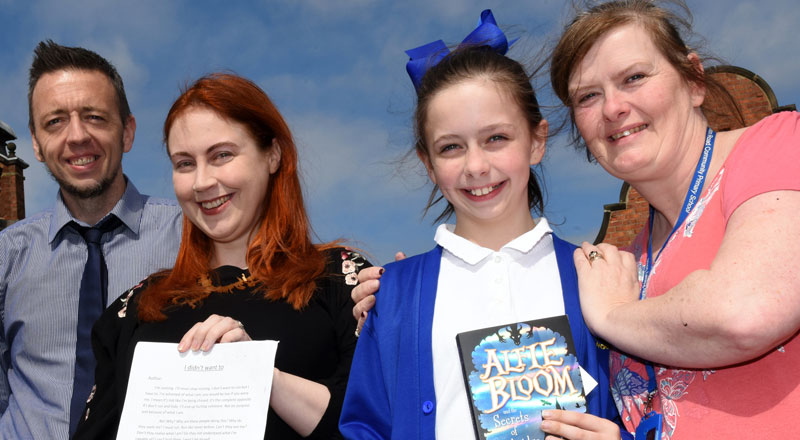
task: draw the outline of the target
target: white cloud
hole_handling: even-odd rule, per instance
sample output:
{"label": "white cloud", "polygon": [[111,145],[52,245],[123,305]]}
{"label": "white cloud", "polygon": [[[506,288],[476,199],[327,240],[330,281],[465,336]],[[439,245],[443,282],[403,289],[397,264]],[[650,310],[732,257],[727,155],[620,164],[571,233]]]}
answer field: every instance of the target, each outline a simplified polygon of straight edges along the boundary
{"label": "white cloud", "polygon": [[348,188],[357,188],[363,198],[366,194],[379,194],[384,197],[389,197],[403,193],[414,187],[422,186],[425,180],[406,173],[398,175],[400,165],[394,161],[406,150],[393,151],[389,141],[388,131],[377,121],[361,119],[351,120],[344,120],[328,115],[307,114],[288,118],[293,131],[300,154],[300,165],[304,180],[312,198],[324,198]]}
{"label": "white cloud", "polygon": [[27,78],[29,65],[27,61],[21,61],[7,66],[8,71],[0,74],[0,97],[0,118],[10,126],[20,139],[28,134]]}
{"label": "white cloud", "polygon": [[395,251],[401,248],[408,252],[419,253],[431,247],[432,227],[429,223],[432,218],[422,220],[420,216],[430,188],[426,177],[415,168],[416,158],[411,158],[408,169],[396,161],[406,151],[406,146],[397,147],[380,121],[361,118],[350,120],[327,114],[287,114],[286,117],[294,134],[300,155],[299,160],[307,206],[315,229],[322,240],[342,238],[370,253],[376,262],[389,262]]}
{"label": "white cloud", "polygon": [[308,12],[327,17],[346,15],[352,15],[360,10],[372,7],[378,4],[378,0],[342,0],[333,2],[328,0],[305,0],[302,3],[302,8]]}
{"label": "white cloud", "polygon": [[168,39],[176,29],[175,22],[179,19],[178,2],[150,0],[142,0],[133,2],[97,0],[83,0],[66,2],[58,0],[33,0],[30,7],[36,28],[46,32],[45,37],[50,36],[57,38],[62,35],[71,37],[73,45],[94,37],[124,35],[138,44],[147,45],[156,45]]}
{"label": "white cloud", "polygon": [[719,24],[719,34],[713,41],[726,51],[722,55],[732,63],[753,70],[769,82],[772,87],[782,89],[791,87],[797,89],[797,73],[800,69],[800,51],[797,44],[797,27],[800,22],[800,10],[794,2],[783,1],[764,3],[740,3],[729,9]]}
{"label": "white cloud", "polygon": [[148,68],[141,62],[136,62],[136,57],[132,52],[129,44],[122,37],[116,37],[109,40],[105,39],[90,40],[85,43],[85,46],[100,54],[111,62],[117,69],[124,82],[126,90],[126,94],[130,94],[129,100],[135,99],[137,92],[149,78]]}

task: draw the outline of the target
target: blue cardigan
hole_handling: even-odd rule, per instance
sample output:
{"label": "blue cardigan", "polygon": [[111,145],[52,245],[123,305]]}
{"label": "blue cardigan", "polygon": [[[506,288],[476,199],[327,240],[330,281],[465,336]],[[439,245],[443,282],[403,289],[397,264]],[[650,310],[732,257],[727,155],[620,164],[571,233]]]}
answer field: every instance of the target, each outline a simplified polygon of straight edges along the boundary
{"label": "blue cardigan", "polygon": [[[438,246],[431,251],[387,265],[383,276],[377,302],[362,330],[355,352],[340,422],[340,431],[348,439],[435,439],[436,399],[434,388],[431,339],[434,308],[442,249]],[[572,254],[575,247],[553,235],[566,312],[568,314],[579,364],[598,381],[598,387],[587,396],[587,412],[621,423],[609,389],[608,350],[600,346],[588,330],[582,317],[578,295],[577,280]]]}

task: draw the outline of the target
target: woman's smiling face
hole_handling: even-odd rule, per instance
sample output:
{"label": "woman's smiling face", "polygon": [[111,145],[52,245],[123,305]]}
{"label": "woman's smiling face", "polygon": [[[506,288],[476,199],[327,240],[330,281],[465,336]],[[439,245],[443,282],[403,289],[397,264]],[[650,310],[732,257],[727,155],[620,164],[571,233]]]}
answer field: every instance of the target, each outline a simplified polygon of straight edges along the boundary
{"label": "woman's smiling face", "polygon": [[686,140],[692,133],[693,114],[703,101],[705,89],[687,83],[654,44],[650,36],[639,24],[628,24],[613,29],[596,41],[570,76],[569,88],[575,123],[591,153],[610,174],[630,182],[650,178],[671,168],[668,164],[681,158],[689,145]]}
{"label": "woman's smiling face", "polygon": [[243,124],[222,118],[214,111],[201,107],[193,107],[176,118],[169,132],[167,145],[173,167],[173,182],[176,195],[186,217],[216,243],[241,243],[246,250],[250,234],[257,225],[265,206],[266,196],[270,175],[276,171],[280,162],[280,148],[274,144],[265,150],[256,141]]}

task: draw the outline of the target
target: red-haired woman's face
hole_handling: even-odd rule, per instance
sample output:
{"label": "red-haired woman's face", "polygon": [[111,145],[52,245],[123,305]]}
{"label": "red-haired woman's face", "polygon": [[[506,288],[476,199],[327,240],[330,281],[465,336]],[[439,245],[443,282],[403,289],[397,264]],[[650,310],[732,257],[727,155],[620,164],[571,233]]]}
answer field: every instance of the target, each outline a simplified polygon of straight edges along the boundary
{"label": "red-haired woman's face", "polygon": [[213,240],[217,251],[223,243],[226,249],[239,249],[245,254],[251,233],[257,225],[263,206],[270,177],[278,168],[280,161],[280,150],[276,144],[264,152],[244,125],[222,118],[213,110],[194,106],[176,118],[168,134],[168,149],[173,167],[173,182],[176,196],[187,218]]}

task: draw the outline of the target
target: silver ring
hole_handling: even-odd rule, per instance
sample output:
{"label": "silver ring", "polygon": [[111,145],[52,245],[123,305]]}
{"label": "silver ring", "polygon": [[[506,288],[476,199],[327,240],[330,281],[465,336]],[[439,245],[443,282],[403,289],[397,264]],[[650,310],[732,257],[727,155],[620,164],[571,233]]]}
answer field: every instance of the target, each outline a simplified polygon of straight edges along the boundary
{"label": "silver ring", "polygon": [[240,329],[244,331],[245,329],[243,323],[237,319],[236,324],[238,327]]}
{"label": "silver ring", "polygon": [[588,255],[588,259],[590,263],[591,263],[598,259],[604,259],[604,258],[603,254],[595,250],[592,250]]}

